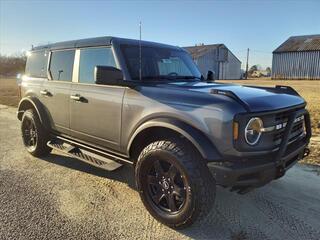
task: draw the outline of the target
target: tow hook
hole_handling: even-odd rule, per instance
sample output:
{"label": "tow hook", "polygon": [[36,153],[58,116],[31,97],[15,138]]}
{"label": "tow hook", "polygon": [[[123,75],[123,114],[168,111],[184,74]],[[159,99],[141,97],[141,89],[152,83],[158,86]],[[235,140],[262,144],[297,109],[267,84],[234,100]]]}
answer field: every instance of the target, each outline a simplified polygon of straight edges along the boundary
{"label": "tow hook", "polygon": [[303,154],[303,158],[307,157],[309,155],[310,151],[310,149],[309,148],[305,148]]}

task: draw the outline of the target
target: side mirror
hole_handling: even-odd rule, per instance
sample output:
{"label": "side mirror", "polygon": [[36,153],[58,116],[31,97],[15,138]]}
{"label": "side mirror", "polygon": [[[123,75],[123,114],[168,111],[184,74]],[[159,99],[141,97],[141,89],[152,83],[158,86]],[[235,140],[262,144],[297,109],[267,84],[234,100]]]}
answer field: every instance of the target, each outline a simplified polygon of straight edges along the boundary
{"label": "side mirror", "polygon": [[209,70],[207,74],[207,81],[214,81],[214,73],[213,72]]}
{"label": "side mirror", "polygon": [[96,84],[107,85],[119,85],[123,79],[123,75],[122,71],[114,67],[108,66],[95,66],[94,73],[94,79]]}

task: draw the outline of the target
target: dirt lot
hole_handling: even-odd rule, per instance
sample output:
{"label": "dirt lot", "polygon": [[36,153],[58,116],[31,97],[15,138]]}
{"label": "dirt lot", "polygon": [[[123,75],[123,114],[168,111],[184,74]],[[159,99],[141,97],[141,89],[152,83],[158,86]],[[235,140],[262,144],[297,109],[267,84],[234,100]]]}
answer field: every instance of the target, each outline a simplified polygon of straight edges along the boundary
{"label": "dirt lot", "polygon": [[[237,84],[256,85],[266,86],[283,85],[288,85],[294,87],[305,99],[308,103],[307,107],[311,114],[312,123],[313,137],[310,144],[311,152],[310,156],[304,160],[305,163],[314,164],[320,165],[320,100],[320,81],[303,81],[299,80],[293,81],[276,81],[268,79],[259,79],[257,80],[249,80],[221,81],[224,82],[233,82]],[[18,88],[15,79],[0,79],[0,104],[12,106],[17,106],[19,101],[18,92]]]}
{"label": "dirt lot", "polygon": [[0,105],[0,239],[6,240],[31,239],[191,239],[235,239],[239,240],[252,239],[288,239],[305,240],[320,239],[320,167],[299,165],[291,168],[284,177],[246,195],[239,195],[218,187],[215,206],[206,219],[185,230],[177,231],[168,228],[155,221],[144,208],[135,189],[132,169],[128,167],[123,167],[112,173],[97,169],[86,164],[55,152],[48,157],[40,159],[34,158],[24,150],[20,135],[19,122],[16,118],[15,113],[16,109]]}

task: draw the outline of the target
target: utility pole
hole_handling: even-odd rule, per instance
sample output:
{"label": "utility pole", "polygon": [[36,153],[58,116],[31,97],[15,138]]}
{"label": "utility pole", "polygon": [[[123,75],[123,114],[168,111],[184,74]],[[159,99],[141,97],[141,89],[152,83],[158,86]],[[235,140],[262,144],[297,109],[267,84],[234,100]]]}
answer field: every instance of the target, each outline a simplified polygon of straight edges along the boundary
{"label": "utility pole", "polygon": [[246,66],[246,70],[245,79],[249,78],[248,77],[248,68],[249,54],[249,47],[247,50],[247,57]]}

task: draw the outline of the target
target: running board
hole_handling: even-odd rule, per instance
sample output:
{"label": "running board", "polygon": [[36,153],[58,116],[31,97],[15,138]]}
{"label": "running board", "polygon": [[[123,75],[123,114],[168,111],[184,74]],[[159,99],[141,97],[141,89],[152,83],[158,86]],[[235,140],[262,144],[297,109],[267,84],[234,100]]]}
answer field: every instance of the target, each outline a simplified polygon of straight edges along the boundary
{"label": "running board", "polygon": [[86,148],[81,144],[77,145],[74,141],[70,142],[64,140],[64,139],[57,137],[47,142],[47,145],[51,148],[64,153],[72,157],[92,165],[106,170],[111,171],[116,170],[123,165],[117,162],[122,160],[115,156],[110,156],[112,155],[96,150],[96,151],[92,148]]}

